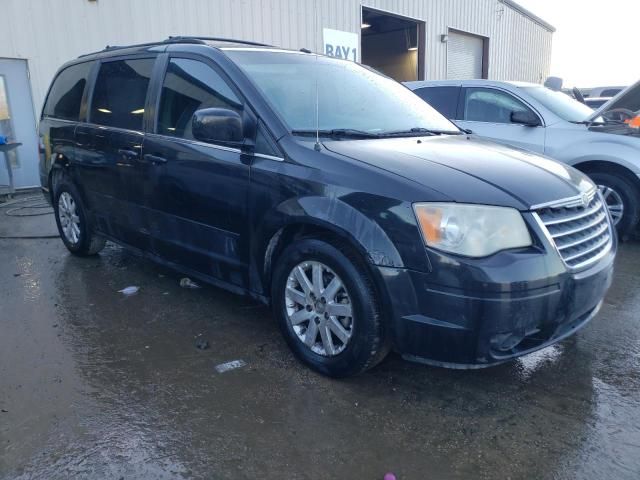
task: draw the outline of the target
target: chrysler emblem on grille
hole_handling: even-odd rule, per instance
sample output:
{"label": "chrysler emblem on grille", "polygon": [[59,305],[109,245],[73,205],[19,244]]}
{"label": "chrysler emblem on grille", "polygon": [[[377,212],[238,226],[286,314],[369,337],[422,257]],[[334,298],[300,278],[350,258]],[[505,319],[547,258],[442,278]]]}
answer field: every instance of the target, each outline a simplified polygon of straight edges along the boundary
{"label": "chrysler emblem on grille", "polygon": [[586,193],[585,192],[582,196],[582,203],[583,207],[587,207],[589,203],[589,195]]}

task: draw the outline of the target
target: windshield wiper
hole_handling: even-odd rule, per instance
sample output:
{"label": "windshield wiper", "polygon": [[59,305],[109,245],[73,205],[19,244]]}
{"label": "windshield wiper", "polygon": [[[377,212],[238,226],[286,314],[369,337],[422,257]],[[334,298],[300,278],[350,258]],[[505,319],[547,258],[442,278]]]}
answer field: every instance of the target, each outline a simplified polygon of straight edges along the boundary
{"label": "windshield wiper", "polygon": [[451,131],[443,130],[431,129],[420,127],[415,127],[407,130],[403,130],[384,132],[380,133],[380,136],[388,137],[399,136],[413,136],[436,135],[459,135],[462,133],[459,131]]}
{"label": "windshield wiper", "polygon": [[294,135],[315,136],[317,134],[326,137],[333,137],[366,138],[381,138],[380,134],[355,129],[341,128],[340,129],[322,130],[294,130],[290,133]]}
{"label": "windshield wiper", "polygon": [[570,123],[581,125],[592,126],[616,125],[626,125],[626,123],[618,120],[607,119],[604,116],[604,121],[598,121],[594,120],[590,121],[570,121]]}

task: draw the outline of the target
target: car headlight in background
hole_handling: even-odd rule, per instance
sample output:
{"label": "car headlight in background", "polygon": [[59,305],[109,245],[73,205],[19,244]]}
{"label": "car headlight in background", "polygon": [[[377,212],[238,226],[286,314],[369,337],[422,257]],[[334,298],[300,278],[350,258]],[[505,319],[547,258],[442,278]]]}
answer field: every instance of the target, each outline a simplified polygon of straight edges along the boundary
{"label": "car headlight in background", "polygon": [[484,257],[505,249],[530,246],[532,242],[531,237],[520,212],[514,208],[450,203],[417,203],[413,205],[416,217],[424,239],[428,246],[451,253],[472,257]]}

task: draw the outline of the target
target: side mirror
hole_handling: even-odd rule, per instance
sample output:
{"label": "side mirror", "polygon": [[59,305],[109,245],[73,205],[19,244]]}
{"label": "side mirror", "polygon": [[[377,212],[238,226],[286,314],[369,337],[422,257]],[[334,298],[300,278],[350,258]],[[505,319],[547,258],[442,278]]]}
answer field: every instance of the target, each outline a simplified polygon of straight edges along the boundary
{"label": "side mirror", "polygon": [[197,111],[193,114],[192,121],[192,132],[195,139],[203,142],[212,143],[234,144],[239,145],[243,143],[244,137],[243,119],[240,114],[232,110],[220,108],[206,108]]}
{"label": "side mirror", "polygon": [[510,117],[511,123],[520,124],[527,126],[536,127],[541,125],[539,118],[533,112],[527,111],[514,111],[516,112],[511,112]]}

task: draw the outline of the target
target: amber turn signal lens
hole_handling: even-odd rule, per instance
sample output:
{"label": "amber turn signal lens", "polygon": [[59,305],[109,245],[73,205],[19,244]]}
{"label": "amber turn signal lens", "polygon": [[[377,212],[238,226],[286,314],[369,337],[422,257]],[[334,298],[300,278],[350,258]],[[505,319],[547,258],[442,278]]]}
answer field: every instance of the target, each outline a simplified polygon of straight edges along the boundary
{"label": "amber turn signal lens", "polygon": [[421,229],[426,241],[431,244],[437,244],[441,239],[441,230],[442,212],[440,209],[420,208],[415,210]]}

